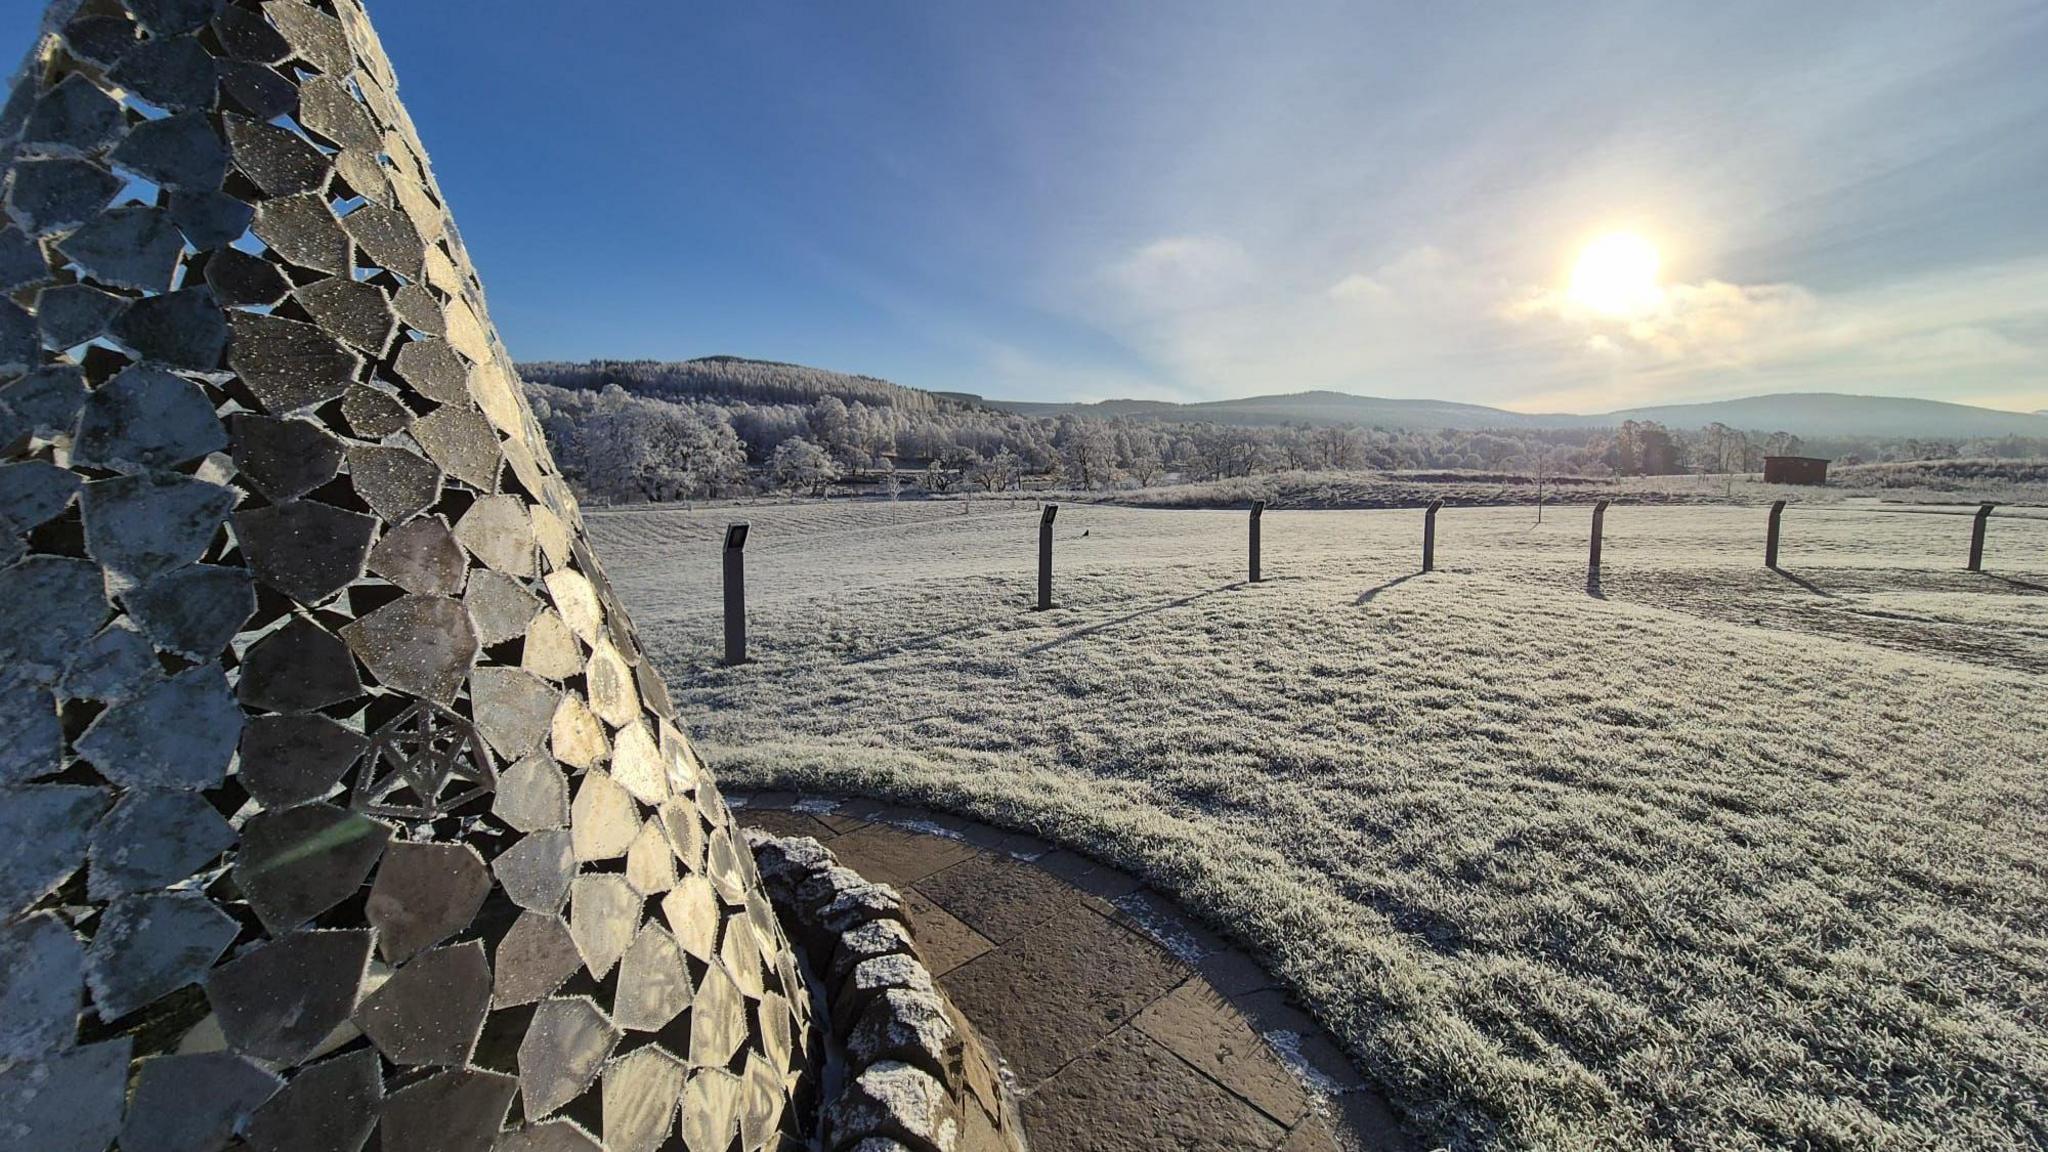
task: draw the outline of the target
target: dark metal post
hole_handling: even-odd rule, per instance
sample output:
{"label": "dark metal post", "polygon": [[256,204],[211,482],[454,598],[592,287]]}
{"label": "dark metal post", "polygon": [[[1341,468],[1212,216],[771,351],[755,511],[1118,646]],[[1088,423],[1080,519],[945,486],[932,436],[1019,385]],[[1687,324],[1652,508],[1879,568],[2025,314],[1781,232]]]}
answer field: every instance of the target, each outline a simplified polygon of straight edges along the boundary
{"label": "dark metal post", "polygon": [[725,648],[724,664],[739,665],[747,661],[743,549],[748,535],[749,525],[743,522],[729,526],[726,532],[723,559]]}
{"label": "dark metal post", "polygon": [[1058,506],[1048,503],[1042,509],[1039,539],[1038,596],[1036,610],[1049,610],[1052,606],[1052,532]]}
{"label": "dark metal post", "polygon": [[1255,500],[1251,511],[1249,522],[1249,582],[1256,583],[1261,581],[1261,518],[1266,506],[1266,500]]}
{"label": "dark metal post", "polygon": [[1987,529],[1987,523],[1996,505],[1992,503],[1987,502],[1981,504],[1974,517],[1969,557],[1968,570],[1972,572],[1981,572],[1984,547]]}
{"label": "dark metal post", "polygon": [[1787,504],[1786,500],[1778,500],[1772,504],[1769,516],[1766,551],[1766,567],[1774,570],[1778,568],[1778,564],[1782,516]]}
{"label": "dark metal post", "polygon": [[1609,504],[1608,500],[1602,499],[1597,502],[1593,512],[1587,584],[1589,588],[1598,588],[1601,582],[1601,569],[1604,525],[1604,518]]}
{"label": "dark metal post", "polygon": [[1434,570],[1434,552],[1436,517],[1442,505],[1442,500],[1434,500],[1427,506],[1425,516],[1422,572],[1428,573]]}

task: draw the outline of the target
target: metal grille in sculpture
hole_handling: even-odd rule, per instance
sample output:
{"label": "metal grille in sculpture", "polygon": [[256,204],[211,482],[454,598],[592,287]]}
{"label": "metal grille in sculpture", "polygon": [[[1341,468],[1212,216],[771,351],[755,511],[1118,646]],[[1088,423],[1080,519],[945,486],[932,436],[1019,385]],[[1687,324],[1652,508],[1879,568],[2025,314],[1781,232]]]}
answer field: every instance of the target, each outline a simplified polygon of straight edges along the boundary
{"label": "metal grille in sculpture", "polygon": [[549,457],[374,33],[353,0],[73,0],[56,3],[0,117],[6,167],[0,253],[0,1080],[0,1145],[43,1152],[358,1149],[375,1135],[387,1152],[778,1148],[799,1126],[811,1029],[803,981],[734,826],[584,541],[577,509]]}

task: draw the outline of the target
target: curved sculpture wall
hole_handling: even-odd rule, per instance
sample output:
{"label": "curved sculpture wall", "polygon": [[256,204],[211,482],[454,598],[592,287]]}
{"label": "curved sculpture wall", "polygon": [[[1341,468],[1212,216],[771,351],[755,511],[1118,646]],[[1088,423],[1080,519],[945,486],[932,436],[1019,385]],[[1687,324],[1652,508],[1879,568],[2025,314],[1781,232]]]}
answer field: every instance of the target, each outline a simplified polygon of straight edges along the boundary
{"label": "curved sculpture wall", "polygon": [[0,119],[6,166],[0,250],[0,1012],[0,1144],[60,1152],[289,1148],[418,1150],[765,1149],[801,1129],[811,1031],[804,982],[742,842],[585,541],[576,507],[549,457],[372,28],[355,0],[62,0],[51,11]]}

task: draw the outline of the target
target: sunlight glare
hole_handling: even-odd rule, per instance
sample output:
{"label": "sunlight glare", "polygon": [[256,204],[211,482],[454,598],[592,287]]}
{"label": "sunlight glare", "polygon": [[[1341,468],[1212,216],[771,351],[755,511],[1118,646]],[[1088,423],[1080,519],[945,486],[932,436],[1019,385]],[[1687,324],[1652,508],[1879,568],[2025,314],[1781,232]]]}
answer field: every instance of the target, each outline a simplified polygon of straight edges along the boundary
{"label": "sunlight glare", "polygon": [[1615,316],[1638,316],[1655,308],[1662,298],[1658,280],[1660,261],[1656,248],[1642,236],[1627,231],[1606,234],[1585,245],[1572,271],[1569,295],[1573,301],[1594,311]]}

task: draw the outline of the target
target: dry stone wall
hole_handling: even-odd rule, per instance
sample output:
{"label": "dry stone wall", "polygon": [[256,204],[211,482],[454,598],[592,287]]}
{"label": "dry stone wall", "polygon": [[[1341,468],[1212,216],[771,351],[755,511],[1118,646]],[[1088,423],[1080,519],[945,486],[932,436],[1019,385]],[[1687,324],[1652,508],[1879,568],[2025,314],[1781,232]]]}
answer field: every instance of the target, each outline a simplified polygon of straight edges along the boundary
{"label": "dry stone wall", "polygon": [[60,1152],[318,1148],[548,1152],[773,1149],[804,1135],[812,1034],[807,990],[748,853],[595,559],[489,318],[483,293],[366,14],[354,0],[59,0],[0,111],[0,1051],[0,1145]]}
{"label": "dry stone wall", "polygon": [[780,837],[751,828],[745,834],[769,894],[820,979],[838,1071],[836,1095],[825,1103],[819,1137],[827,1152],[1021,1152],[1027,1145],[1014,1101],[986,1044],[937,984],[921,958],[900,893],[840,865],[831,851],[811,837]]}

